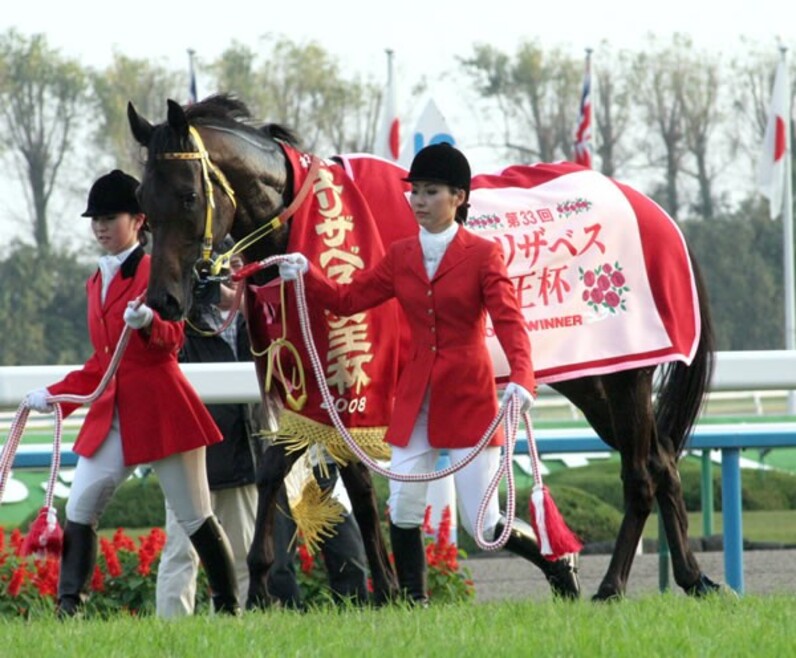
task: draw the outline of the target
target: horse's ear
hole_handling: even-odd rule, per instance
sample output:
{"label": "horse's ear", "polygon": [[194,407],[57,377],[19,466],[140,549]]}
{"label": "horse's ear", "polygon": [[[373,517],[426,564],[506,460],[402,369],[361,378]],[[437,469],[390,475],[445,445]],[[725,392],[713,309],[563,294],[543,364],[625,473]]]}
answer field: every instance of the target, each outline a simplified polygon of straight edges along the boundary
{"label": "horse's ear", "polygon": [[153,130],[153,127],[151,123],[137,113],[132,102],[128,102],[128,106],[127,111],[129,124],[134,137],[139,144],[148,148]]}
{"label": "horse's ear", "polygon": [[189,126],[184,110],[180,104],[170,99],[167,100],[168,109],[167,118],[170,126],[178,135],[184,138],[188,138]]}

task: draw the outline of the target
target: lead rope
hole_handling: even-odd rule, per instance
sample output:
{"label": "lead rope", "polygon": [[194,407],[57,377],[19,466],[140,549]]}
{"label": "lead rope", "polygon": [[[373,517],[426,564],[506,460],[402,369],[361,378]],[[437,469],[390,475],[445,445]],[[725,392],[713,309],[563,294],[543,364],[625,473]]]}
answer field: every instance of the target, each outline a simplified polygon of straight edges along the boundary
{"label": "lead rope", "polygon": [[[499,468],[489,484],[484,498],[480,504],[475,526],[475,541],[480,549],[490,551],[498,550],[505,545],[511,533],[515,514],[516,495],[513,472],[513,457],[520,416],[520,404],[516,394],[500,405],[498,412],[475,447],[458,464],[428,473],[416,474],[399,474],[381,466],[367,455],[351,436],[338,414],[327,385],[321,361],[316,349],[309,318],[303,274],[299,274],[295,282],[298,314],[301,331],[310,359],[310,363],[331,420],[352,453],[374,472],[390,479],[402,482],[425,482],[444,478],[457,472],[469,464],[488,444],[500,423],[504,421],[506,444]],[[484,519],[489,501],[504,475],[507,481],[507,498],[506,521],[499,537],[490,542],[482,540]],[[529,413],[523,414],[531,457],[534,482],[534,496],[537,490],[542,493],[541,475]],[[280,255],[267,258],[256,264],[260,269],[283,262],[288,257]],[[542,550],[549,552],[549,543],[544,532],[545,537],[539,537]],[[246,275],[252,273],[252,264],[247,269]],[[544,517],[539,527],[544,528]],[[539,509],[537,505],[537,522],[539,519]]]}
{"label": "lead rope", "polygon": [[[57,513],[53,505],[54,491],[60,469],[63,418],[62,403],[69,403],[81,405],[93,403],[104,391],[117,370],[120,361],[129,341],[132,330],[129,326],[125,325],[108,367],[96,389],[87,395],[62,394],[49,397],[47,401],[53,406],[54,420],[54,428],[52,458],[43,507],[39,517],[46,513],[46,527],[40,529],[39,535],[35,540],[38,545],[28,547],[26,552],[36,552],[45,549],[50,539],[57,531]],[[0,454],[0,502],[1,504],[12,465],[28,419],[30,408],[23,399],[18,408],[10,428],[8,438]],[[140,296],[136,301],[140,304]]]}

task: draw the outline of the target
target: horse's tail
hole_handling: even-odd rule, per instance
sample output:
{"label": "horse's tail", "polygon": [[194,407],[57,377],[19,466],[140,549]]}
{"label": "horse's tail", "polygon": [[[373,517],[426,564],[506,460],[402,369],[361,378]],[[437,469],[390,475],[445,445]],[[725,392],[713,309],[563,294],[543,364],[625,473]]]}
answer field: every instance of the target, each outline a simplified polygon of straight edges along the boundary
{"label": "horse's tail", "polygon": [[690,436],[690,432],[698,416],[713,374],[714,364],[715,340],[706,287],[697,264],[689,249],[689,255],[694,273],[698,298],[701,329],[697,350],[690,366],[678,361],[665,365],[661,378],[655,408],[655,416],[659,436],[668,438],[673,444],[677,454],[683,450]]}

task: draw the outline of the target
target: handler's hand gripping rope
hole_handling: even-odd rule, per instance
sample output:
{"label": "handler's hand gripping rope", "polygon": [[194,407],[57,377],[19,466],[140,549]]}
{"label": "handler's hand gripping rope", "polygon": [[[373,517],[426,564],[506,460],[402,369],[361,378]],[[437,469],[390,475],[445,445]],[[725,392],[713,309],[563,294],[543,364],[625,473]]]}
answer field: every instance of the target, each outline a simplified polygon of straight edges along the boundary
{"label": "handler's hand gripping rope", "polygon": [[[324,375],[323,366],[316,350],[308,313],[303,275],[299,274],[295,282],[298,314],[301,331],[310,359],[313,372],[327,408],[331,421],[352,453],[374,472],[393,480],[404,482],[425,482],[439,479],[452,475],[466,466],[488,445],[500,422],[504,422],[506,443],[499,468],[489,484],[484,499],[480,504],[475,526],[475,540],[480,549],[489,551],[498,550],[505,545],[511,533],[515,514],[515,504],[516,496],[513,472],[513,455],[519,423],[521,402],[516,394],[501,404],[497,414],[475,446],[461,461],[444,469],[422,474],[399,474],[382,467],[362,450],[347,430],[337,412]],[[500,536],[491,542],[482,540],[484,519],[489,500],[505,475],[507,482],[506,521]],[[542,501],[543,489],[539,461],[532,430],[530,415],[526,411],[523,415],[532,464],[535,500]],[[242,279],[264,268],[286,260],[286,255],[270,257],[258,262],[249,264],[233,275],[234,279]],[[542,554],[552,554],[550,542],[544,529],[544,505],[535,505],[536,520]]]}
{"label": "handler's hand gripping rope", "polygon": [[[56,510],[53,505],[54,490],[60,468],[63,415],[61,404],[66,403],[81,405],[93,403],[104,391],[115,374],[133,329],[125,325],[113,354],[111,361],[98,386],[91,394],[85,395],[62,394],[49,397],[46,401],[52,405],[55,418],[52,457],[44,504],[37,518],[32,525],[23,548],[24,553],[42,552],[46,550],[55,551],[60,547],[60,529],[58,525]],[[24,399],[18,407],[10,429],[8,438],[0,454],[0,503],[1,503],[12,465],[26,425],[30,410]],[[143,294],[135,300],[136,309],[143,301]]]}

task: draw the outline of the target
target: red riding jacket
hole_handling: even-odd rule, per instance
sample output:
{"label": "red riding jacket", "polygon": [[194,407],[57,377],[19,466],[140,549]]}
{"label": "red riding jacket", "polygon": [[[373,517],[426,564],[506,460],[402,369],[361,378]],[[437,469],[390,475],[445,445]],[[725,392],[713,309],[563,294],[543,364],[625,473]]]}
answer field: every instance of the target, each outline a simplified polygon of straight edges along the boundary
{"label": "red riding jacket", "polygon": [[[498,411],[493,365],[485,343],[485,319],[488,312],[511,369],[510,380],[535,393],[535,380],[531,360],[530,343],[512,284],[508,278],[500,246],[460,228],[445,253],[436,273],[430,281],[426,274],[419,238],[413,237],[393,243],[384,259],[373,269],[360,273],[350,285],[339,285],[329,280],[315,267],[311,265],[306,281],[308,293],[337,315],[347,316],[379,304],[393,297],[397,298],[404,311],[412,333],[411,351],[399,378],[394,408],[386,438],[393,445],[406,446],[426,392],[430,386],[428,439],[434,448],[459,448],[474,446]],[[504,439],[500,430],[490,445],[500,445]]]}
{"label": "red riding jacket", "polygon": [[[109,434],[115,407],[118,411],[125,465],[132,465],[159,460],[172,454],[186,451],[221,441],[222,437],[206,408],[179,368],[177,354],[184,340],[182,323],[163,321],[155,311],[148,338],[142,331],[133,331],[116,373],[101,396],[92,404],[73,449],[80,456],[91,457]],[[88,395],[94,391],[108,367],[124,327],[123,313],[128,304],[146,290],[150,269],[150,257],[138,248],[125,261],[109,286],[104,304],[100,302],[102,283],[99,271],[87,281],[88,319],[90,338],[95,351],[82,368],[70,373],[61,381],[48,387],[51,395],[66,394]],[[62,405],[65,416],[74,411],[78,405]]]}

